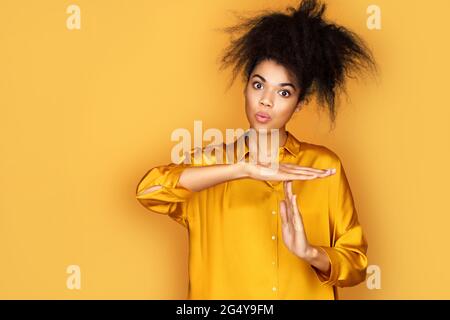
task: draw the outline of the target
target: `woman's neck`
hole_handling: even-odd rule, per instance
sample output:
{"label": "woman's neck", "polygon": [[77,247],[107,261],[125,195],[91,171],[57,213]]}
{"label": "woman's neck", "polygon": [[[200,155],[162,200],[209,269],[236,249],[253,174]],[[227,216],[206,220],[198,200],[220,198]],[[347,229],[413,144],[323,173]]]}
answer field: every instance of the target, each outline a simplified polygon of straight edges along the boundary
{"label": "woman's neck", "polygon": [[[260,140],[261,139],[267,140],[266,141],[267,150],[267,154],[270,155],[271,153],[271,147],[272,139],[275,139],[275,137],[272,137],[272,134],[277,134],[278,136],[278,142],[279,146],[277,147],[281,147],[285,145],[287,141],[287,138],[288,134],[286,129],[285,128],[281,128],[276,131],[272,133],[270,129],[269,129],[265,131],[259,132],[256,130],[255,131],[256,134],[254,135],[256,150],[259,150]],[[247,146],[249,146],[247,142],[247,140],[246,139]]]}

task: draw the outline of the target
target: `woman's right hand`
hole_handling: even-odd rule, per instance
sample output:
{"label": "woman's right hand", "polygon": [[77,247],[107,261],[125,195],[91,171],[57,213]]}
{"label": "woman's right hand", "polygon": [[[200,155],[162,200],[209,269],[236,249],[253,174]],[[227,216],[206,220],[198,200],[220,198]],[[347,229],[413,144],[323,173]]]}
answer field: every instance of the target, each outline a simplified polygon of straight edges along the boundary
{"label": "woman's right hand", "polygon": [[278,163],[278,168],[275,166],[266,165],[258,163],[245,162],[243,165],[246,176],[258,180],[280,181],[299,180],[310,180],[318,178],[324,178],[336,173],[336,169],[332,168],[326,170],[324,169],[318,169],[310,167],[301,166],[290,163]]}

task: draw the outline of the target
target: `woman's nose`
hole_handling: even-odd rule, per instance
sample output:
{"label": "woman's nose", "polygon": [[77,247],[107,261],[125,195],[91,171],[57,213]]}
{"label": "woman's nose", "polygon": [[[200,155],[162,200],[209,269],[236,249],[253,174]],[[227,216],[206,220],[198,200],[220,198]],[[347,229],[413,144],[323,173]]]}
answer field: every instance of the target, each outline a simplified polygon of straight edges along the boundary
{"label": "woman's nose", "polygon": [[267,97],[263,97],[260,101],[260,104],[265,107],[272,107],[272,103]]}

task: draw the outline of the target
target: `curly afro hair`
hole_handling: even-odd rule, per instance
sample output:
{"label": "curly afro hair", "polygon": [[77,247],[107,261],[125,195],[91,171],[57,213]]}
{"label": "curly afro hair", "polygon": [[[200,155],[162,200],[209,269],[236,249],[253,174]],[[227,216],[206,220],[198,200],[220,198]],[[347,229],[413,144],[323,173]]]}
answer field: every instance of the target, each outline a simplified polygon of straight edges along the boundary
{"label": "curly afro hair", "polygon": [[255,66],[262,60],[269,59],[273,60],[287,68],[296,78],[301,89],[297,102],[308,100],[311,95],[316,94],[319,106],[328,108],[330,119],[334,125],[336,117],[336,94],[338,90],[345,92],[345,76],[352,78],[352,73],[367,70],[376,72],[378,68],[372,53],[365,43],[358,35],[344,27],[325,20],[323,16],[327,6],[316,0],[302,0],[297,8],[287,7],[288,14],[267,10],[251,18],[246,18],[236,15],[242,20],[239,24],[221,29],[232,36],[236,33],[245,33],[233,40],[220,57],[220,71],[230,65],[234,65],[230,87],[242,68],[244,72],[244,79],[247,83]]}

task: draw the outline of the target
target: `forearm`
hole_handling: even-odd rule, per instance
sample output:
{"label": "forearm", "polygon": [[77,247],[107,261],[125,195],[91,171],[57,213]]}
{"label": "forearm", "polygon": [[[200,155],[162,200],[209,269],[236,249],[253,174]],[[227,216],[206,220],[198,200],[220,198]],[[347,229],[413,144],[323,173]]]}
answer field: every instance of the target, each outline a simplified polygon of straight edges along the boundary
{"label": "forearm", "polygon": [[238,162],[233,164],[223,164],[193,167],[186,168],[182,173],[178,182],[179,185],[189,190],[195,191],[199,191],[227,181],[248,177],[245,168],[245,163]]}

